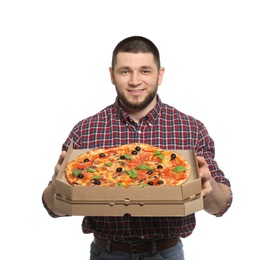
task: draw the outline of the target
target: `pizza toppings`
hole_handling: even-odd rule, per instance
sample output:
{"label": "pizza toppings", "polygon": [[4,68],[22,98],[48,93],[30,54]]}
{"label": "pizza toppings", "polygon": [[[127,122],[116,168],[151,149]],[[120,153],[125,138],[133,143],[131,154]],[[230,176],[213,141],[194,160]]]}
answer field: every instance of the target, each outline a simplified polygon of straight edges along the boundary
{"label": "pizza toppings", "polygon": [[94,186],[92,185],[108,186],[112,187],[117,186],[122,186],[126,187],[135,186],[149,186],[172,185],[181,185],[187,180],[190,174],[190,166],[186,160],[179,154],[161,149],[147,144],[129,144],[107,149],[95,149],[88,152],[86,154],[80,155],[74,160],[68,164],[65,170],[65,174],[68,181],[71,185]]}

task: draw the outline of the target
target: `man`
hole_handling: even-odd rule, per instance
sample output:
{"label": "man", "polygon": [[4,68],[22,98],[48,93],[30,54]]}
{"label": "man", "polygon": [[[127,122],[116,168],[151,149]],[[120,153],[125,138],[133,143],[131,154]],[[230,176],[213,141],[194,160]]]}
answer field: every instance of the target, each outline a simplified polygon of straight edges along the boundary
{"label": "man", "polygon": [[[215,150],[214,143],[203,124],[198,120],[181,112],[166,104],[162,103],[157,93],[158,87],[162,82],[164,69],[160,64],[160,58],[158,49],[151,40],[138,36],[134,36],[122,40],[113,51],[112,64],[110,71],[111,80],[117,91],[117,97],[114,103],[95,115],[81,121],[75,125],[62,147],[62,152],[55,168],[55,172],[51,182],[43,193],[43,204],[52,217],[64,216],[63,212],[58,212],[53,206],[53,200],[55,192],[54,181],[56,175],[64,158],[70,142],[73,142],[75,149],[98,148],[107,148],[133,142],[146,143],[166,149],[195,149],[199,166],[199,173],[202,180],[202,193],[205,211],[216,216],[222,216],[232,204],[232,195],[229,181],[225,176],[214,159]],[[174,259],[183,260],[184,256],[181,238],[189,236],[195,228],[195,213],[185,217],[133,217],[126,215],[122,217],[91,217],[87,216],[83,218],[82,229],[84,233],[94,233],[94,239],[91,244],[90,259]]]}

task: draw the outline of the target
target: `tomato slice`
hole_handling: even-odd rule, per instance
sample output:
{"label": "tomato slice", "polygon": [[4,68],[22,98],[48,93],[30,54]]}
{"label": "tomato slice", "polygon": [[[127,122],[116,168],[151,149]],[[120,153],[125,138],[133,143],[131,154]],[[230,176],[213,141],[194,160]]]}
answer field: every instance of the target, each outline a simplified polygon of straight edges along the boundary
{"label": "tomato slice", "polygon": [[148,176],[147,171],[141,170],[139,171],[138,172],[138,177],[136,178],[141,179],[146,179]]}
{"label": "tomato slice", "polygon": [[133,169],[140,164],[142,163],[140,162],[142,161],[133,159],[128,161],[127,162],[128,167]]}
{"label": "tomato slice", "polygon": [[148,153],[143,153],[145,154],[140,154],[139,157],[140,162],[141,161],[145,161],[150,160],[152,154]]}
{"label": "tomato slice", "polygon": [[93,178],[93,174],[89,172],[83,172],[83,176],[87,179],[91,180]]}
{"label": "tomato slice", "polygon": [[87,164],[83,163],[79,163],[81,162],[75,164],[75,168],[80,169],[85,169],[87,166]]}
{"label": "tomato slice", "polygon": [[152,153],[156,150],[149,149],[142,149],[142,152]]}

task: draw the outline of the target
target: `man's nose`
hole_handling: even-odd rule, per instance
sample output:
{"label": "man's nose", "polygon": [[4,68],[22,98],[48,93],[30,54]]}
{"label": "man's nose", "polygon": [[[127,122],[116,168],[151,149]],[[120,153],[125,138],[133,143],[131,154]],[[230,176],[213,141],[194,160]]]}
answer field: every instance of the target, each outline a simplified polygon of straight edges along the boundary
{"label": "man's nose", "polygon": [[131,74],[130,84],[135,86],[140,84],[141,82],[141,78],[139,74],[140,73],[135,72]]}

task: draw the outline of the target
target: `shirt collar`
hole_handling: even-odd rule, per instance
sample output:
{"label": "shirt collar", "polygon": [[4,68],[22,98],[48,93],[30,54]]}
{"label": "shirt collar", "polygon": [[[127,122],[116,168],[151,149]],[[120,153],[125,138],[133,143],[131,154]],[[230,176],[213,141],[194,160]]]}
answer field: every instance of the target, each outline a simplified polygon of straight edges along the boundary
{"label": "shirt collar", "polygon": [[[160,99],[158,95],[157,96],[157,103],[154,108],[150,111],[149,112],[144,118],[146,118],[148,122],[149,123],[153,125],[159,117],[161,112],[162,104],[163,104]],[[119,117],[123,122],[128,123],[131,121],[130,117],[127,112],[123,109],[119,103],[119,100],[117,96],[114,105],[114,107],[116,112]]]}

